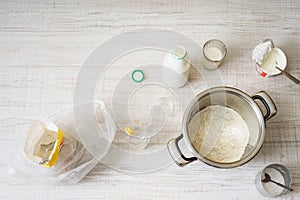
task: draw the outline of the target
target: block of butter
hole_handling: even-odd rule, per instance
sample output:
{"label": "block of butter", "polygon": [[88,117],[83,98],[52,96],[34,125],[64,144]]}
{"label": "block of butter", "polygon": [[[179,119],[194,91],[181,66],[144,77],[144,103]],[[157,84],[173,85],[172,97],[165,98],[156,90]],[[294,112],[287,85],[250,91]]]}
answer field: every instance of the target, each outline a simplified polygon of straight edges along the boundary
{"label": "block of butter", "polygon": [[64,134],[54,123],[50,122],[41,121],[37,121],[32,124],[30,129],[25,143],[24,150],[26,157],[34,162],[46,167],[50,167],[54,166],[57,162],[59,158],[59,154],[64,142]]}

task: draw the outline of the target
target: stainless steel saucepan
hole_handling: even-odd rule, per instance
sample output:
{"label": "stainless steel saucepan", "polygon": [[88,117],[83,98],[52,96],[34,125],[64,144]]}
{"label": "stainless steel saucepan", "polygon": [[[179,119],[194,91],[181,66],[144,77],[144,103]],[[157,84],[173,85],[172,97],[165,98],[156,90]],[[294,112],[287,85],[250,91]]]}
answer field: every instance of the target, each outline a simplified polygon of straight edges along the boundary
{"label": "stainless steel saucepan", "polygon": [[[182,122],[182,134],[178,137],[173,139],[168,142],[168,148],[171,155],[176,164],[180,166],[183,166],[198,159],[209,165],[220,168],[233,168],[244,164],[252,159],[258,153],[262,146],[265,136],[265,123],[277,113],[277,109],[273,101],[267,93],[263,91],[251,96],[238,89],[230,87],[217,87],[206,90],[199,94],[190,102],[185,111]],[[211,160],[200,154],[195,146],[195,140],[197,131],[188,131],[188,125],[195,114],[210,105],[218,105],[225,106],[234,110],[239,113],[246,123],[248,127],[250,136],[249,141],[241,158],[237,161],[229,163],[222,163]],[[183,138],[188,148],[184,153],[177,143]],[[194,155],[193,157],[187,157],[183,154],[188,151]],[[259,100],[265,109],[261,109],[258,104]],[[265,110],[264,115],[262,110]]]}

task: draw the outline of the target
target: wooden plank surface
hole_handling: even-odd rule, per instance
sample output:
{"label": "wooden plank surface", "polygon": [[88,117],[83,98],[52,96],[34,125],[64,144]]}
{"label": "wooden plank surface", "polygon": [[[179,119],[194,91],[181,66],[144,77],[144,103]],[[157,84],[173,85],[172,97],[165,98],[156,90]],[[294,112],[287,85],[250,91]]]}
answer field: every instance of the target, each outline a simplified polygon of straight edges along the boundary
{"label": "wooden plank surface", "polygon": [[[259,77],[255,71],[251,57],[251,50],[261,39],[272,38],[276,46],[281,47],[288,57],[288,70],[300,78],[300,2],[296,1],[205,1],[130,1],[126,0],[100,1],[30,1],[0,1],[0,170],[0,199],[151,199],[265,199],[255,190],[254,179],[259,170],[270,163],[281,162],[292,171],[294,192],[277,199],[300,199],[300,193],[300,88],[282,76],[267,79]],[[80,184],[72,186],[46,186],[27,183],[23,181],[10,178],[7,168],[14,139],[22,132],[26,131],[33,120],[42,118],[72,104],[74,83],[79,69],[91,52],[103,42],[121,33],[140,28],[160,28],[178,32],[192,39],[201,46],[210,38],[219,38],[225,42],[228,48],[228,56],[219,71],[224,85],[240,88],[251,95],[263,89],[272,96],[278,108],[278,114],[267,123],[265,143],[259,154],[250,162],[240,167],[228,170],[212,168],[200,162],[193,163],[183,168],[179,168],[174,164],[150,173],[135,174],[121,172],[101,164],[95,167]],[[145,62],[161,63],[163,53],[156,56],[144,57],[136,56],[128,57],[116,62],[110,69],[113,72],[123,66],[124,72],[132,66]],[[110,87],[116,83],[122,74],[119,70],[107,75],[98,89],[99,93],[103,93],[105,103],[110,104]],[[168,139],[179,134],[178,129],[173,127],[181,121],[179,116],[164,127],[164,135],[151,141],[158,146],[163,146]],[[199,92],[206,88],[196,74],[192,73],[190,79],[195,90]],[[123,144],[122,134],[118,132],[115,142],[118,146]],[[143,109],[146,102],[140,101],[137,107]],[[164,92],[160,90],[156,95],[160,95]],[[156,55],[154,51],[149,55]]]}

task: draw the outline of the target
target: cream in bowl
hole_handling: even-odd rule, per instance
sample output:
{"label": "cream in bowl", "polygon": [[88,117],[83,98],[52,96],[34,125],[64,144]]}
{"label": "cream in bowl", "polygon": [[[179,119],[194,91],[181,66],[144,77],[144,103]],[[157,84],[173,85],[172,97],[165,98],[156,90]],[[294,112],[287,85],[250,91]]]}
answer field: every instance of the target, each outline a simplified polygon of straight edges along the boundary
{"label": "cream in bowl", "polygon": [[286,68],[287,64],[287,59],[285,53],[280,49],[276,47],[274,48],[271,49],[271,50],[266,56],[263,61],[261,65],[261,70],[270,76],[277,75],[281,73],[280,70],[276,69],[276,66],[283,70]]}
{"label": "cream in bowl", "polygon": [[252,53],[252,57],[255,62],[256,71],[263,77],[268,77],[280,74],[280,70],[276,69],[276,67],[277,67],[283,70],[286,68],[287,64],[287,58],[284,52],[279,48],[275,47],[272,40],[270,39],[266,39],[258,44],[253,50]]}

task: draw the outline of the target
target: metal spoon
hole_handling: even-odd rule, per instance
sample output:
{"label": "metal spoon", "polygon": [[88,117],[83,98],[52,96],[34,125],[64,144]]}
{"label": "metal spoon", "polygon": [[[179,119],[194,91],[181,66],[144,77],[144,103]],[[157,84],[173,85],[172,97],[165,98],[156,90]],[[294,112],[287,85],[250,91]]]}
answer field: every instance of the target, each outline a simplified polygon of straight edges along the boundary
{"label": "metal spoon", "polygon": [[280,71],[282,71],[280,72],[295,83],[295,84],[299,84],[300,82],[300,80],[299,80],[295,77],[289,73],[285,70],[283,70],[276,66],[275,68],[279,70]]}
{"label": "metal spoon", "polygon": [[265,174],[265,179],[261,180],[261,181],[265,183],[270,182],[271,182],[277,185],[286,189],[290,191],[293,191],[293,189],[287,186],[272,180],[269,174],[265,173],[264,176]]}

